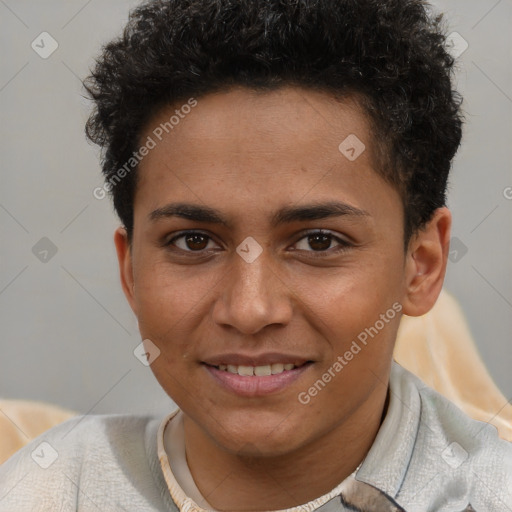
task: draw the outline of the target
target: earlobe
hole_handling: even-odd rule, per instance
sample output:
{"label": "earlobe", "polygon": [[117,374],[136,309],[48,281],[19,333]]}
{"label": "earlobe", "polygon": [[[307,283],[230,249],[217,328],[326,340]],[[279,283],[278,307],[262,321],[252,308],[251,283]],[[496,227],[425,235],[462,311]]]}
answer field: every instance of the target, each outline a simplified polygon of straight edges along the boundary
{"label": "earlobe", "polygon": [[444,281],[448,259],[451,224],[451,213],[448,208],[444,207],[436,210],[431,220],[411,238],[406,256],[405,279],[405,297],[403,301],[403,313],[410,316],[420,316],[427,313],[434,305],[441,291]]}
{"label": "earlobe", "polygon": [[134,313],[137,317],[137,311],[135,297],[135,287],[133,273],[133,264],[130,244],[126,230],[123,226],[116,229],[114,235],[114,239],[118,260],[121,284],[124,293]]}

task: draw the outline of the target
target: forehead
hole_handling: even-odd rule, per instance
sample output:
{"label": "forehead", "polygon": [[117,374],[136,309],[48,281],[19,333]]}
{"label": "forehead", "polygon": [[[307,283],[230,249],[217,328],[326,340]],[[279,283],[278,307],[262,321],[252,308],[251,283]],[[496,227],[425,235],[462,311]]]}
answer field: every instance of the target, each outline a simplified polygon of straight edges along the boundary
{"label": "forehead", "polygon": [[307,195],[315,200],[331,200],[333,190],[340,192],[340,179],[345,182],[344,188],[348,195],[352,191],[387,185],[375,170],[377,157],[369,120],[354,97],[338,99],[327,93],[288,87],[270,91],[260,91],[238,88],[197,98],[194,108],[184,108],[188,101],[163,108],[146,125],[141,135],[141,141],[154,140],[154,147],[138,166],[139,179],[135,202],[145,202],[156,208],[172,200],[194,200],[205,203],[210,199],[227,206],[235,203],[234,192],[248,204],[257,199],[270,202],[279,195],[294,202]]}
{"label": "forehead", "polygon": [[[253,150],[262,153],[266,148],[270,154],[279,149],[292,149],[297,153],[298,147],[306,143],[303,153],[311,154],[310,147],[331,148],[336,141],[340,142],[350,134],[359,135],[359,139],[365,139],[370,155],[374,151],[370,139],[370,125],[355,95],[337,99],[329,93],[288,86],[273,90],[258,91],[241,87],[236,87],[226,91],[206,95],[195,101],[197,106],[190,108],[185,100],[160,109],[146,125],[142,131],[142,140],[149,134],[156,138],[159,144],[174,141],[181,154],[184,148],[176,143],[201,142],[201,147],[195,147],[198,154],[208,149],[218,149],[217,153],[226,152],[235,153]],[[211,142],[215,148],[206,147]]]}

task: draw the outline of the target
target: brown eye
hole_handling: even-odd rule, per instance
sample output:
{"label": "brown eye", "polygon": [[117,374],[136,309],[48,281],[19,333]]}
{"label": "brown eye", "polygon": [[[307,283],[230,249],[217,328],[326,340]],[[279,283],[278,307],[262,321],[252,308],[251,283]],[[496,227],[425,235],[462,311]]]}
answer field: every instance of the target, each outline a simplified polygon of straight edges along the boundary
{"label": "brown eye", "polygon": [[203,235],[199,234],[190,234],[185,237],[185,243],[189,249],[194,250],[201,250],[206,248],[207,244],[207,237]]}
{"label": "brown eye", "polygon": [[209,243],[214,243],[211,237],[203,233],[197,232],[187,232],[177,235],[164,245],[170,246],[174,246],[186,252],[200,252],[213,247]]}
{"label": "brown eye", "polygon": [[313,232],[307,233],[295,244],[295,249],[306,253],[310,253],[311,256],[316,256],[316,252],[320,257],[324,254],[326,256],[341,252],[352,246],[351,243],[340,238],[331,233],[322,231],[317,231]]}
{"label": "brown eye", "polygon": [[327,235],[321,234],[315,234],[307,236],[309,245],[313,250],[318,251],[323,251],[329,249],[332,241],[332,237]]}

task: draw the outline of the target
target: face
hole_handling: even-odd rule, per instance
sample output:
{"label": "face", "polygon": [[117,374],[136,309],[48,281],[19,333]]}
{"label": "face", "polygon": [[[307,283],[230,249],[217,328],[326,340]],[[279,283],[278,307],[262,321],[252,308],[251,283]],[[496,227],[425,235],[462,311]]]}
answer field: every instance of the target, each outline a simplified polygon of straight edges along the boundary
{"label": "face", "polygon": [[429,262],[420,273],[421,256],[403,252],[403,207],[398,192],[378,175],[369,124],[354,100],[336,100],[324,93],[287,87],[263,94],[241,88],[204,97],[159,141],[154,132],[174,114],[179,105],[163,109],[147,124],[140,141],[151,137],[157,142],[140,164],[134,208],[134,227],[131,250],[122,229],[115,233],[123,285],[150,353],[159,354],[150,366],[162,387],[186,414],[216,445],[231,453],[254,450],[262,454],[291,453],[347,423],[360,410],[370,411],[373,402],[384,395],[402,306],[412,308],[409,296],[414,275],[429,274]]}

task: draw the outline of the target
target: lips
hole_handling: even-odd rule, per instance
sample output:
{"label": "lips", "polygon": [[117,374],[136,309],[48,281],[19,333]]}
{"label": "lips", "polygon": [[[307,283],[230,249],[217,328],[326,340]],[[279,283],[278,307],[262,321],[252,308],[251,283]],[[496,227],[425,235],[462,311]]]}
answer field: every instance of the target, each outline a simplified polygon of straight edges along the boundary
{"label": "lips", "polygon": [[216,383],[220,384],[222,388],[243,397],[255,397],[278,393],[284,391],[314,364],[313,360],[292,354],[270,353],[255,355],[227,353],[208,358],[201,363]]}

